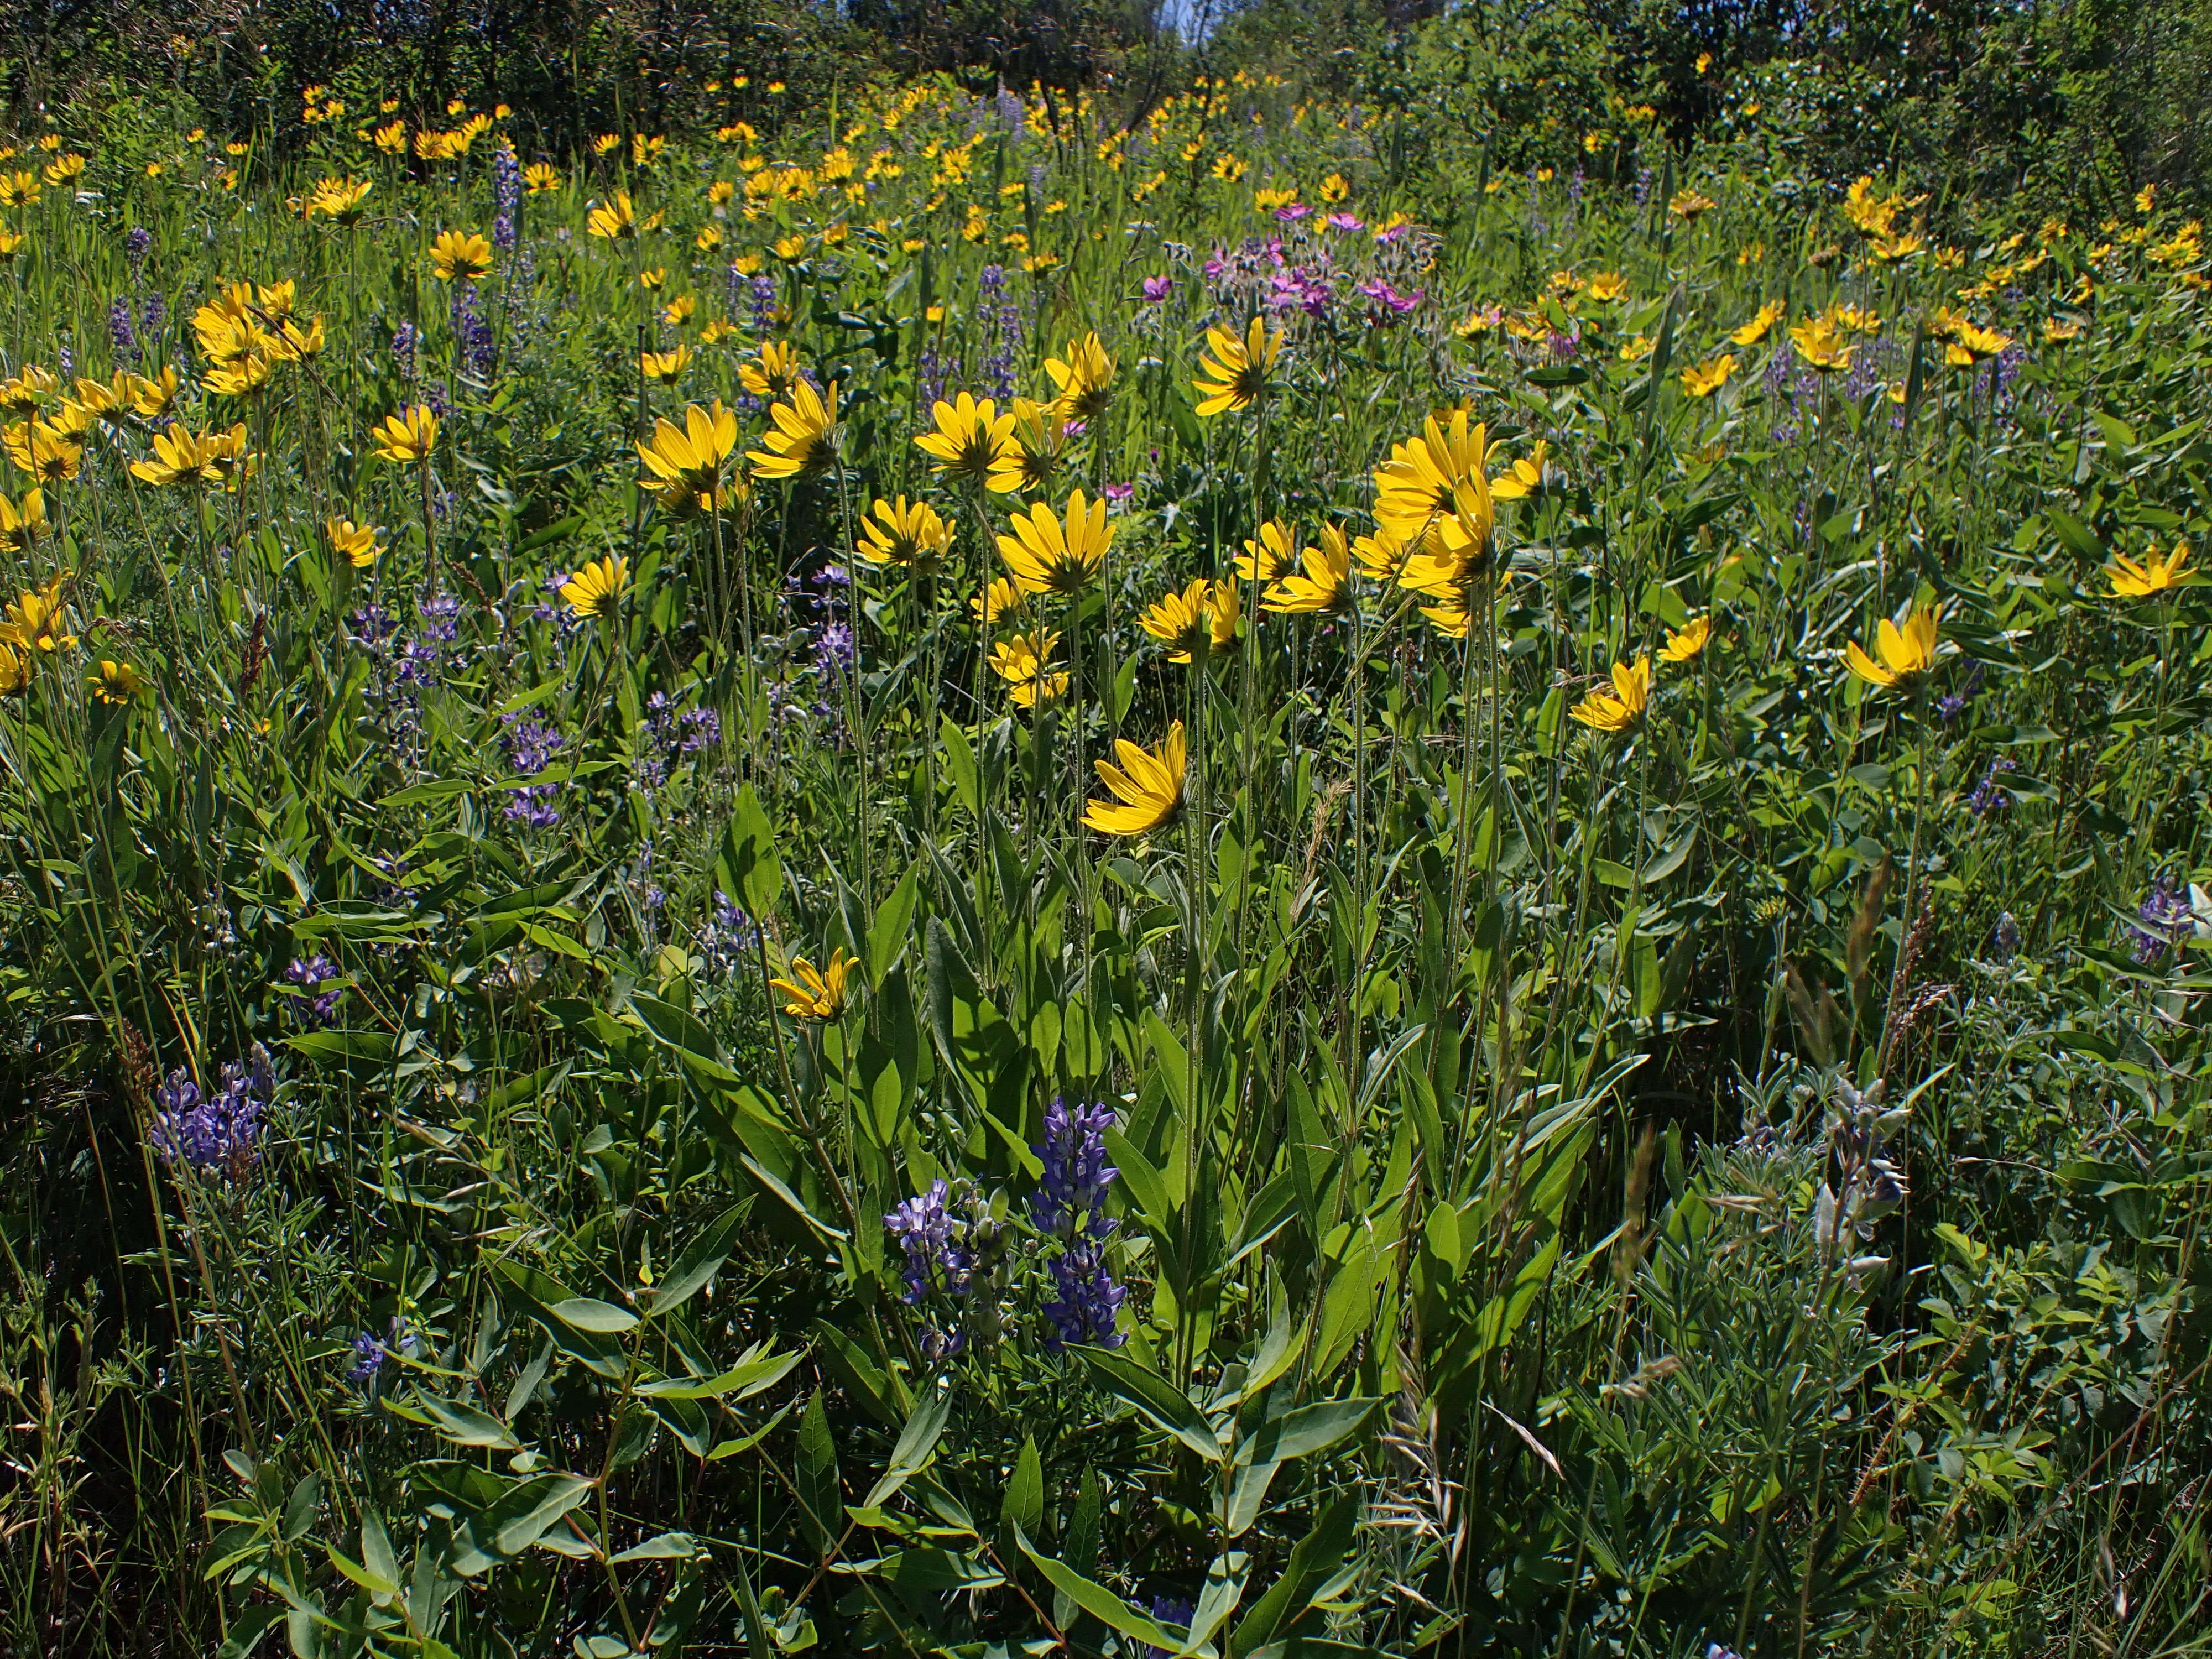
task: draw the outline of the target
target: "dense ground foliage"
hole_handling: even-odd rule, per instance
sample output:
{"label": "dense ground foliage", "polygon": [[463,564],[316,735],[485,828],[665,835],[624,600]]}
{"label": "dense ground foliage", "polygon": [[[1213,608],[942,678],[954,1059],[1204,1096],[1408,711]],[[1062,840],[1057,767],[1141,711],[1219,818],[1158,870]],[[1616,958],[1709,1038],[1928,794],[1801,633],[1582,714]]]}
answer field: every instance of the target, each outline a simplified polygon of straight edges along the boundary
{"label": "dense ground foliage", "polygon": [[1823,186],[1747,93],[1697,146],[1668,148],[1655,108],[1598,92],[1550,153],[1422,167],[1402,115],[1232,79],[1163,102],[1128,129],[1089,95],[880,84],[761,131],[611,131],[565,160],[499,109],[303,88],[300,153],[123,105],[0,145],[1,692],[7,1086],[0,1559],[9,1650],[461,1656],[706,1652],[1754,1655],[2203,1652],[2208,1625],[2204,1021],[2207,614],[2190,550],[2206,532],[2212,335],[2201,228],[2148,191],[2100,220],[1929,199],[1911,175]]}

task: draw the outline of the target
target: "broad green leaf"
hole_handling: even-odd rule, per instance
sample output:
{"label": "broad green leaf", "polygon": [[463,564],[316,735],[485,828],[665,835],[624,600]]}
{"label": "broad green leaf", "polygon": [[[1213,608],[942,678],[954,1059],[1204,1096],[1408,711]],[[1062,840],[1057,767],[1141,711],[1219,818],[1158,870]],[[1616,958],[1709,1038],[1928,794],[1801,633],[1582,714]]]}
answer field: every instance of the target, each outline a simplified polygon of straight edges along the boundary
{"label": "broad green leaf", "polygon": [[1209,1463],[1218,1464],[1224,1461],[1220,1438],[1197,1407],[1157,1375],[1119,1354],[1086,1346],[1075,1350],[1097,1381],[1112,1394],[1127,1402],[1162,1431],[1174,1437]]}

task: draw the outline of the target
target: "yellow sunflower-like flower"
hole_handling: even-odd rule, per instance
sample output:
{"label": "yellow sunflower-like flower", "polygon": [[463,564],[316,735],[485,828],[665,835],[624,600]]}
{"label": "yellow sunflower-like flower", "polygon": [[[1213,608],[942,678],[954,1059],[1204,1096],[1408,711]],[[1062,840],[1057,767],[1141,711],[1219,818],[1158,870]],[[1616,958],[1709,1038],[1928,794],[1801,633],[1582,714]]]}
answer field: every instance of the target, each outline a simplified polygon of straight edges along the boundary
{"label": "yellow sunflower-like flower", "polygon": [[661,385],[672,385],[682,377],[691,363],[694,354],[689,344],[679,343],[668,352],[647,351],[640,353],[640,367],[642,378]]}
{"label": "yellow sunflower-like flower", "polygon": [[1686,187],[1677,192],[1668,204],[1668,213],[1686,222],[1692,222],[1715,206],[1715,201],[1694,189]]}
{"label": "yellow sunflower-like flower", "polygon": [[1207,331],[1207,350],[1199,357],[1202,376],[1194,381],[1194,389],[1200,397],[1196,413],[1205,418],[1231,410],[1242,410],[1267,396],[1271,389],[1270,376],[1285,341],[1283,331],[1268,331],[1262,317],[1253,317],[1242,339],[1227,328],[1217,326]]}
{"label": "yellow sunflower-like flower", "polygon": [[586,216],[586,229],[592,236],[605,240],[630,240],[638,234],[638,222],[630,196],[628,191],[616,191],[605,204],[592,208]]}
{"label": "yellow sunflower-like flower", "polygon": [[1237,638],[1241,615],[1241,602],[1236,583],[1200,578],[1170,592],[1139,617],[1139,626],[1148,634],[1170,646],[1169,662],[1190,665],[1201,645],[1212,654],[1225,650]]}
{"label": "yellow sunflower-like flower", "polygon": [[[1401,570],[1398,581],[1404,589],[1444,600],[1446,611],[1467,611],[1473,588],[1495,574],[1495,510],[1486,477],[1479,467],[1452,486],[1449,511],[1433,520],[1431,532],[1414,543]],[[1464,623],[1451,615],[1443,619],[1431,616],[1448,633]]]}
{"label": "yellow sunflower-like flower", "polygon": [[627,587],[629,569],[626,556],[609,556],[586,564],[576,571],[560,590],[561,597],[567,601],[573,614],[580,618],[606,617],[613,616]]}
{"label": "yellow sunflower-like flower", "polygon": [[1489,489],[1492,501],[1528,499],[1540,495],[1547,484],[1547,441],[1538,440],[1528,456],[1513,462],[1504,472],[1490,480]]}
{"label": "yellow sunflower-like flower", "polygon": [[415,404],[391,416],[371,431],[380,457],[396,465],[427,464],[434,450],[440,425],[437,415],[427,405]]}
{"label": "yellow sunflower-like flower", "polygon": [[1008,684],[1010,699],[1018,708],[1030,708],[1064,696],[1071,681],[1068,672],[1051,669],[1048,662],[1061,636],[1060,630],[1042,627],[1025,634],[1018,634],[995,646],[988,660],[992,671]]}
{"label": "yellow sunflower-like flower", "polygon": [[731,503],[735,482],[726,477],[725,469],[738,441],[736,416],[717,398],[708,407],[687,404],[681,428],[665,417],[658,420],[651,443],[640,443],[636,449],[647,474],[641,481],[665,509],[683,517],[711,511]]}
{"label": "yellow sunflower-like flower", "polygon": [[523,170],[523,178],[529,194],[534,195],[553,191],[561,188],[565,181],[559,171],[549,164],[540,162],[529,165]]}
{"label": "yellow sunflower-like flower", "polygon": [[19,501],[12,501],[3,494],[0,494],[0,552],[12,555],[27,552],[47,533],[48,525],[43,491],[34,487],[25,491]]}
{"label": "yellow sunflower-like flower", "polygon": [[1022,599],[1021,591],[1011,578],[1001,576],[990,580],[969,604],[969,609],[978,623],[988,628],[994,625],[1003,617],[1018,611]]}
{"label": "yellow sunflower-like flower", "polygon": [[1351,550],[1345,532],[1335,525],[1322,526],[1318,543],[1304,550],[1298,570],[1287,574],[1267,589],[1261,608],[1273,612],[1286,614],[1337,615],[1350,610],[1354,598],[1351,584]]}
{"label": "yellow sunflower-like flower", "polygon": [[1828,374],[1848,370],[1856,345],[1846,341],[1838,323],[1832,317],[1820,316],[1790,328],[1788,334],[1801,359],[1819,374]]}
{"label": "yellow sunflower-like flower", "polygon": [[1115,746],[1117,763],[1102,759],[1093,763],[1097,775],[1115,799],[1089,801],[1085,812],[1085,823],[1102,834],[1118,836],[1143,836],[1170,823],[1182,805],[1187,768],[1187,746],[1183,723],[1176,720],[1157,752],[1149,751],[1128,739],[1118,739]]}
{"label": "yellow sunflower-like flower", "polygon": [[1477,478],[1484,480],[1483,501],[1490,500],[1486,469],[1489,449],[1486,424],[1469,425],[1469,411],[1462,405],[1428,416],[1420,435],[1393,446],[1391,459],[1376,468],[1373,476],[1376,494],[1376,517],[1380,524],[1408,545],[1426,537],[1443,520],[1455,512],[1460,488]]}
{"label": "yellow sunflower-like flower", "polygon": [[25,653],[52,653],[74,649],[78,637],[68,630],[63,592],[73,573],[64,569],[40,587],[24,591],[6,607],[4,621],[0,621],[0,636]]}
{"label": "yellow sunflower-like flower", "polygon": [[1879,625],[1876,647],[1881,660],[1877,663],[1855,640],[1847,644],[1846,662],[1852,674],[1878,689],[1905,690],[1913,689],[1934,668],[1940,649],[1940,617],[1934,607],[1917,605],[1910,611],[1902,627],[1887,617]]}
{"label": "yellow sunflower-like flower", "polygon": [[361,568],[373,565],[383,550],[379,539],[380,532],[377,526],[357,525],[349,520],[334,517],[325,520],[325,533],[334,552],[346,559],[352,567]]}
{"label": "yellow sunflower-like flower", "polygon": [[481,233],[447,231],[441,232],[432,242],[429,253],[434,275],[440,281],[477,282],[489,273],[494,259],[490,243]]}
{"label": "yellow sunflower-like flower", "polygon": [[1954,367],[1972,367],[2002,352],[2013,343],[2011,336],[1978,325],[1964,316],[1953,315],[1944,331],[1946,362]]}
{"label": "yellow sunflower-like flower", "polygon": [[848,1002],[848,981],[858,962],[840,945],[820,970],[806,957],[792,957],[787,971],[792,977],[770,979],[769,986],[787,997],[784,1012],[792,1018],[829,1021],[840,1018]]}
{"label": "yellow sunflower-like flower", "polygon": [[765,479],[802,479],[828,470],[837,459],[838,431],[836,420],[839,384],[830,381],[825,393],[817,393],[811,385],[801,380],[792,387],[788,400],[774,404],[769,413],[775,429],[764,435],[763,449],[746,452],[756,477]]}
{"label": "yellow sunflower-like flower", "polygon": [[[2195,573],[2189,565],[2190,550],[2185,544],[2178,540],[2169,554],[2160,555],[2154,547],[2140,563],[2124,556],[2116,555],[2108,574],[2114,597],[2144,598],[2175,589],[2193,579]],[[0,501],[0,513],[4,513],[4,501]],[[4,544],[4,534],[0,534],[0,544]]]}
{"label": "yellow sunflower-like flower", "polygon": [[1662,660],[1678,664],[1692,662],[1705,651],[1711,640],[1714,624],[1712,616],[1709,613],[1690,619],[1679,631],[1670,631],[1665,644],[1658,653]]}
{"label": "yellow sunflower-like flower", "polygon": [[1778,302],[1769,302],[1763,305],[1750,320],[1731,332],[1728,338],[1735,344],[1747,347],[1761,343],[1786,313],[1784,306]]}
{"label": "yellow sunflower-like flower", "polygon": [[1010,440],[1000,451],[986,485],[994,493],[1041,494],[1049,488],[1060,463],[1066,445],[1066,420],[1060,405],[1018,397],[1014,398]]}
{"label": "yellow sunflower-like flower", "polygon": [[1026,513],[1017,511],[1011,519],[1014,534],[997,537],[998,550],[1016,584],[1025,593],[1052,593],[1069,598],[1079,593],[1099,575],[1114,536],[1103,499],[1089,502],[1079,488],[1066,499],[1065,521],[1048,503],[1039,502]]}
{"label": "yellow sunflower-like flower", "polygon": [[36,365],[27,365],[17,374],[0,383],[0,411],[16,416],[33,415],[59,388],[58,380],[52,372]]}
{"label": "yellow sunflower-like flower", "polygon": [[133,476],[159,488],[179,483],[191,488],[235,489],[246,476],[255,458],[247,452],[246,427],[240,422],[228,431],[194,434],[179,426],[153,437],[154,459],[131,464]]}
{"label": "yellow sunflower-like flower", "polygon": [[131,377],[133,410],[141,416],[149,420],[160,420],[173,411],[182,391],[181,379],[174,367],[167,365],[152,379],[135,374]]}
{"label": "yellow sunflower-like flower", "polygon": [[1723,354],[1703,363],[1684,369],[1681,377],[1681,384],[1686,393],[1692,398],[1700,399],[1710,398],[1718,392],[1732,374],[1737,360],[1733,354]]}
{"label": "yellow sunflower-like flower", "polygon": [[1612,690],[1594,690],[1568,713],[1572,720],[1597,730],[1617,735],[1630,729],[1641,720],[1648,706],[1651,674],[1650,657],[1642,655],[1633,665],[1615,664],[1611,672]]}
{"label": "yellow sunflower-like flower", "polygon": [[1069,420],[1092,420],[1103,412],[1110,402],[1116,367],[1115,361],[1105,350],[1098,333],[1092,331],[1081,340],[1069,342],[1065,356],[1047,358],[1044,367],[1059,392],[1057,405],[1063,416]]}
{"label": "yellow sunflower-like flower", "polygon": [[1374,532],[1356,539],[1352,550],[1364,576],[1387,586],[1399,582],[1409,550],[1405,543],[1392,532],[1379,526]]}
{"label": "yellow sunflower-like flower", "polygon": [[1012,443],[1013,414],[999,415],[993,400],[977,400],[963,390],[952,403],[939,399],[933,407],[934,429],[915,438],[915,446],[931,457],[933,471],[977,484],[986,484]]}
{"label": "yellow sunflower-like flower", "polygon": [[877,499],[871,515],[863,519],[861,538],[854,550],[871,563],[899,566],[926,575],[936,571],[951,544],[951,532],[938,512],[926,501],[908,502],[902,494],[894,501]]}
{"label": "yellow sunflower-like flower", "polygon": [[110,706],[125,706],[134,702],[143,694],[147,683],[140,672],[127,663],[103,659],[99,660],[96,672],[87,678],[88,687],[97,700]]}
{"label": "yellow sunflower-like flower", "polygon": [[1256,539],[1248,538],[1243,543],[1243,551],[1235,556],[1234,569],[1240,581],[1273,584],[1297,566],[1300,556],[1293,527],[1279,520],[1267,520],[1260,526]]}
{"label": "yellow sunflower-like flower", "polygon": [[788,342],[769,341],[761,345],[758,362],[740,366],[740,382],[749,394],[771,403],[786,399],[796,386],[803,383],[800,361],[796,347]]}
{"label": "yellow sunflower-like flower", "polygon": [[3,635],[0,635],[0,697],[21,697],[27,692],[32,673],[33,663],[27,654],[17,651]]}
{"label": "yellow sunflower-like flower", "polygon": [[14,422],[0,437],[0,445],[15,466],[41,484],[70,482],[76,477],[82,460],[82,447],[60,425],[44,420]]}

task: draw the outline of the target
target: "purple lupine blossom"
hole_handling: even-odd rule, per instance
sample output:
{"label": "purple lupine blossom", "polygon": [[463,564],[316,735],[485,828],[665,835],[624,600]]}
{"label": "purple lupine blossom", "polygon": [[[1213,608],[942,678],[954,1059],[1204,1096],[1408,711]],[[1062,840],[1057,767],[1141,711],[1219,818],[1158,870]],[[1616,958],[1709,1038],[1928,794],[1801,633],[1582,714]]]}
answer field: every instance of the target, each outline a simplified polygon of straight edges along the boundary
{"label": "purple lupine blossom", "polygon": [[751,327],[756,333],[765,333],[773,326],[776,303],[776,284],[775,279],[764,272],[751,277],[750,299]]}
{"label": "purple lupine blossom", "polygon": [[[1152,1600],[1151,1613],[1154,1620],[1172,1628],[1180,1627],[1187,1632],[1195,1614],[1195,1605],[1189,1601],[1166,1595],[1155,1595]],[[1147,1659],[1169,1659],[1168,1651],[1146,1644],[1143,1650]]]}
{"label": "purple lupine blossom", "polygon": [[1947,726],[1953,724],[1971,704],[1981,688],[1984,678],[1983,665],[1976,662],[1963,686],[1937,700],[1937,714],[1942,723]]}
{"label": "purple lupine blossom", "polygon": [[149,337],[159,335],[165,326],[167,314],[166,304],[162,295],[157,292],[146,298],[141,311],[141,332]]}
{"label": "purple lupine blossom", "polygon": [[516,240],[516,213],[520,204],[523,180],[520,164],[511,143],[502,143],[493,155],[493,167],[495,201],[495,212],[492,236],[494,246],[502,250],[512,248]]}
{"label": "purple lupine blossom", "polygon": [[758,929],[741,909],[719,888],[714,891],[712,915],[698,933],[699,951],[716,973],[726,975],[740,969],[746,955],[755,951],[758,939]]}
{"label": "purple lupine blossom", "polygon": [[2012,804],[2011,797],[1998,781],[2002,774],[2014,769],[2016,763],[2008,757],[2000,757],[1993,760],[1969,798],[1968,809],[1974,817],[1980,820],[1992,812],[2008,811]]}
{"label": "purple lupine blossom", "polygon": [[1171,294],[1174,287],[1173,279],[1169,276],[1164,274],[1145,277],[1141,282],[1142,300],[1148,304],[1158,304],[1166,301]]}
{"label": "purple lupine blossom", "polygon": [[1999,962],[2009,962],[2018,952],[2021,945],[2021,934],[2017,920],[2008,912],[2002,912],[1992,931],[1990,943],[1993,957]]}
{"label": "purple lupine blossom", "polygon": [[992,303],[1006,293],[1006,275],[1002,267],[992,264],[983,268],[979,280],[982,298],[976,311],[979,323],[986,321],[995,313],[997,333],[994,350],[982,362],[981,373],[994,399],[1002,401],[1011,397],[1014,390],[1014,363],[1024,331],[1019,307],[1009,297],[1001,304]]}
{"label": "purple lupine blossom", "polygon": [[1118,1224],[1103,1213],[1105,1193],[1119,1172],[1105,1160],[1104,1133],[1116,1121],[1113,1109],[1103,1103],[1071,1108],[1059,1097],[1047,1109],[1044,1143],[1036,1149],[1045,1169],[1031,1200],[1031,1219],[1037,1231],[1060,1246],[1047,1261],[1057,1295],[1042,1310],[1051,1328],[1045,1335],[1048,1349],[1093,1343],[1110,1348],[1121,1346],[1127,1336],[1115,1329],[1115,1316],[1127,1292],[1114,1279],[1105,1259],[1106,1248]]}
{"label": "purple lupine blossom", "polygon": [[945,399],[948,386],[962,375],[962,366],[959,358],[939,354],[933,344],[924,346],[918,362],[917,419],[927,419],[936,403]]}
{"label": "purple lupine blossom", "polygon": [[343,994],[338,965],[328,957],[319,954],[310,958],[292,957],[283,977],[299,992],[294,1001],[294,1010],[302,1026],[309,1030],[323,1029],[335,1022],[337,1007]]}
{"label": "purple lupine blossom", "polygon": [[702,707],[677,711],[665,692],[656,690],[647,702],[642,750],[635,766],[639,785],[650,795],[665,782],[672,765],[679,758],[697,754],[714,746],[720,739],[720,717],[714,708]]}
{"label": "purple lupine blossom", "polygon": [[886,1231],[899,1242],[904,1259],[902,1301],[908,1306],[927,1310],[921,1346],[925,1358],[933,1363],[964,1352],[972,1339],[988,1343],[998,1336],[1000,1314],[998,1298],[1004,1252],[1003,1228],[993,1202],[966,1178],[950,1182],[940,1177],[922,1194],[902,1202],[884,1217]]}
{"label": "purple lupine blossom", "polygon": [[128,231],[125,239],[126,256],[131,269],[134,290],[143,285],[143,267],[154,242],[154,238],[150,230],[143,227],[134,227]]}
{"label": "purple lupine blossom", "polygon": [[456,285],[453,301],[452,319],[453,331],[469,372],[481,381],[489,380],[495,357],[495,347],[493,331],[478,309],[476,284],[464,282]]}
{"label": "purple lupine blossom", "polygon": [[66,382],[74,377],[76,365],[68,341],[64,339],[57,341],[56,348],[58,368],[62,380]]}
{"label": "purple lupine blossom", "polygon": [[109,314],[109,330],[113,359],[118,363],[136,363],[138,359],[138,347],[129,304],[125,299],[118,297],[112,301]]}
{"label": "purple lupine blossom", "polygon": [[818,671],[830,675],[851,672],[857,661],[857,645],[852,629],[842,620],[824,623],[816,636],[813,666]]}
{"label": "purple lupine blossom", "polygon": [[1632,190],[1633,198],[1638,209],[1646,206],[1650,199],[1654,177],[1652,171],[1649,167],[1640,167]]}
{"label": "purple lupine blossom", "polygon": [[239,1182],[259,1159],[264,1110],[274,1101],[274,1067],[265,1048],[257,1042],[246,1060],[225,1063],[218,1088],[205,1095],[183,1066],[173,1070],[155,1096],[155,1112],[149,1136],[155,1150],[169,1166],[187,1165],[200,1174]]}
{"label": "purple lupine blossom", "polygon": [[421,1339],[404,1320],[395,1315],[389,1322],[386,1336],[380,1339],[365,1328],[353,1340],[349,1347],[355,1359],[345,1375],[349,1382],[374,1394],[386,1363],[415,1356]]}
{"label": "purple lupine blossom", "polygon": [[2169,873],[2156,879],[2138,908],[2139,925],[2130,928],[2135,961],[2148,967],[2158,963],[2189,934],[2192,918],[2191,897],[2177,876]]}
{"label": "purple lupine blossom", "polygon": [[418,602],[418,629],[413,641],[395,642],[396,685],[420,689],[438,683],[458,639],[459,599],[451,594],[441,594]]}
{"label": "purple lupine blossom", "polygon": [[397,371],[403,380],[411,383],[416,376],[416,352],[418,332],[412,323],[402,323],[393,334],[390,343],[390,349]]}
{"label": "purple lupine blossom", "polygon": [[[501,737],[511,768],[520,776],[531,777],[543,771],[566,741],[557,728],[520,713],[501,716]],[[561,815],[556,805],[561,786],[556,781],[511,787],[510,799],[503,810],[504,817],[532,830],[548,829],[560,823]]]}

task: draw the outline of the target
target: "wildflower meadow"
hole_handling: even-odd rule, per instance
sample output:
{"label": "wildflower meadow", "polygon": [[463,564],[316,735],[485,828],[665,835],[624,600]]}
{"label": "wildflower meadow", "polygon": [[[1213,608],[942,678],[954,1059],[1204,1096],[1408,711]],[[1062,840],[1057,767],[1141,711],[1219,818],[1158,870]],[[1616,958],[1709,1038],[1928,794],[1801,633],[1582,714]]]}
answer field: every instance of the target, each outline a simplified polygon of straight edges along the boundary
{"label": "wildflower meadow", "polygon": [[565,127],[489,84],[396,85],[374,54],[215,112],[154,85],[15,106],[0,140],[0,1044],[1,1653],[617,1659],[652,1654],[1717,1659],[2212,1652],[2212,1093],[2211,775],[2212,264],[2186,188],[1958,191],[1912,161],[1822,173],[1804,160],[1786,92],[1699,64],[1715,113],[1679,130],[1625,77],[1562,117],[1418,149],[1442,113],[1187,56],[1163,91],[884,68],[802,94],[734,45],[673,116]]}

